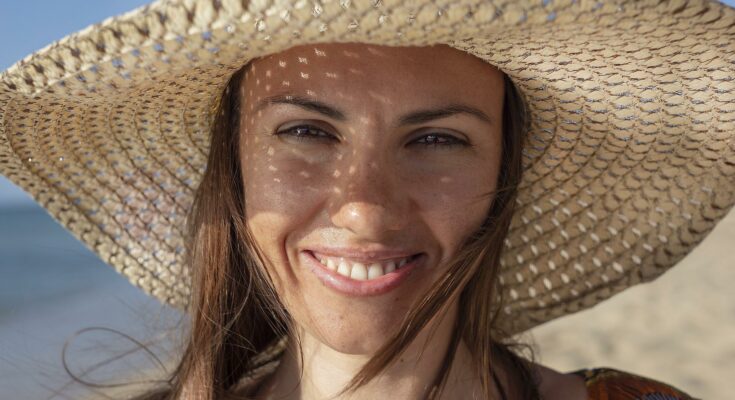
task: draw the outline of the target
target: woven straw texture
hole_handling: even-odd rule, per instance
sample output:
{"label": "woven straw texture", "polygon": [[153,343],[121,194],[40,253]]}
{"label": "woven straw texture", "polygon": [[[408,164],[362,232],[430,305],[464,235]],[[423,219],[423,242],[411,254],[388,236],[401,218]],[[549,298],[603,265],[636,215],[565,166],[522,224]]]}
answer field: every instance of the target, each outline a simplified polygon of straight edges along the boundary
{"label": "woven straw texture", "polygon": [[445,43],[485,59],[509,75],[521,91],[532,117],[517,210],[504,250],[501,281],[507,300],[504,325],[516,333],[557,317],[587,308],[632,285],[654,279],[676,263],[709,232],[735,201],[735,10],[713,1],[474,1],[470,0],[396,1],[229,1],[162,1],[110,19],[64,39],[24,59],[0,75],[0,172],[33,196],[49,213],[110,265],[148,293],[174,306],[186,307],[190,277],[183,260],[185,216],[206,164],[211,110],[229,75],[250,59],[300,44],[326,42],[361,42],[388,45],[422,45]]}

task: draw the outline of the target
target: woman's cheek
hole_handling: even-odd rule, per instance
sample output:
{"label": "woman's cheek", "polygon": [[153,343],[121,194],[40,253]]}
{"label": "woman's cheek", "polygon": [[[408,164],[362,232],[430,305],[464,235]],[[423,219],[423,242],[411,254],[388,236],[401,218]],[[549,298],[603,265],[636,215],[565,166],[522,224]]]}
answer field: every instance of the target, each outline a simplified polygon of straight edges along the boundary
{"label": "woman's cheek", "polygon": [[324,176],[326,172],[323,166],[312,164],[289,154],[279,156],[277,152],[267,158],[257,156],[252,159],[258,164],[257,171],[252,164],[249,173],[245,174],[245,210],[249,227],[261,246],[265,246],[265,252],[274,262],[285,265],[288,261],[284,246],[288,239],[298,236],[310,227],[318,215],[320,205],[329,192],[326,186],[330,180]]}
{"label": "woman's cheek", "polygon": [[308,162],[296,157],[287,154],[282,157],[272,157],[262,165],[259,173],[250,178],[258,183],[260,189],[257,193],[253,193],[253,203],[261,210],[277,211],[287,215],[296,214],[307,211],[310,207],[309,200],[314,198],[321,191],[325,190],[325,185],[329,180],[323,165]]}
{"label": "woman's cheek", "polygon": [[317,185],[328,180],[319,178],[320,173],[317,169],[297,159],[270,157],[266,163],[265,158],[256,156],[250,159],[256,163],[252,163],[243,175],[245,192],[245,209],[248,226],[270,265],[271,275],[278,290],[297,284],[289,265],[288,256],[284,247],[288,238],[308,228],[317,211],[320,196],[324,196],[326,189]]}
{"label": "woman's cheek", "polygon": [[416,179],[410,186],[409,191],[419,196],[416,200],[425,220],[434,234],[443,244],[446,249],[455,248],[468,236],[481,227],[494,198],[491,192],[495,187],[492,177],[484,174],[458,174],[447,173],[436,175],[432,177],[427,176],[422,179]]}

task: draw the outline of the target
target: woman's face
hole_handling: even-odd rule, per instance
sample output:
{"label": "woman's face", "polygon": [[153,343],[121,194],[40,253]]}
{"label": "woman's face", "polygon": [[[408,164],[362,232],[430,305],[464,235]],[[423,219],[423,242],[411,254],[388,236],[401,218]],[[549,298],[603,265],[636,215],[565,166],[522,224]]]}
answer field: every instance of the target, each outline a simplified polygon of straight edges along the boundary
{"label": "woman's face", "polygon": [[351,354],[372,354],[403,321],[409,309],[447,271],[443,264],[483,222],[493,198],[486,194],[495,188],[501,157],[503,80],[501,72],[473,56],[446,46],[415,48],[397,48],[357,44],[328,44],[299,47],[254,61],[247,70],[242,86],[240,154],[244,181],[247,223],[271,265],[266,266],[278,293],[294,320],[306,331],[335,350]]}

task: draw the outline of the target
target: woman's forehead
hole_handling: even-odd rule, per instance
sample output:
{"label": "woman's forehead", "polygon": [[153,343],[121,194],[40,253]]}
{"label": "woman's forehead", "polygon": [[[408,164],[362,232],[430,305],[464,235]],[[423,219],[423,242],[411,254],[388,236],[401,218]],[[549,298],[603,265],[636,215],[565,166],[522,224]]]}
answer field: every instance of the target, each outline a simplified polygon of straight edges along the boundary
{"label": "woman's forehead", "polygon": [[445,45],[425,47],[396,47],[351,43],[332,43],[300,46],[253,61],[246,71],[243,89],[246,102],[257,102],[266,97],[285,95],[305,96],[332,102],[339,102],[349,107],[352,100],[364,106],[367,101],[387,107],[399,107],[410,104],[433,105],[437,103],[467,102],[491,107],[501,104],[503,92],[502,73],[492,66],[469,54]]}

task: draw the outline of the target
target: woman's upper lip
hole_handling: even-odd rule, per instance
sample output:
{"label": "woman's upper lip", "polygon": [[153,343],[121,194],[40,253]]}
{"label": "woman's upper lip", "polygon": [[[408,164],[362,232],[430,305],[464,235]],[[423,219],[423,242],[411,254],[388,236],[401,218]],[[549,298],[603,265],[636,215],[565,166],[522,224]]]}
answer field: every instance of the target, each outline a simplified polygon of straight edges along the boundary
{"label": "woman's upper lip", "polygon": [[415,255],[421,251],[417,251],[404,249],[368,247],[337,247],[311,246],[304,250],[324,256],[346,258],[354,261],[373,262],[402,258]]}

